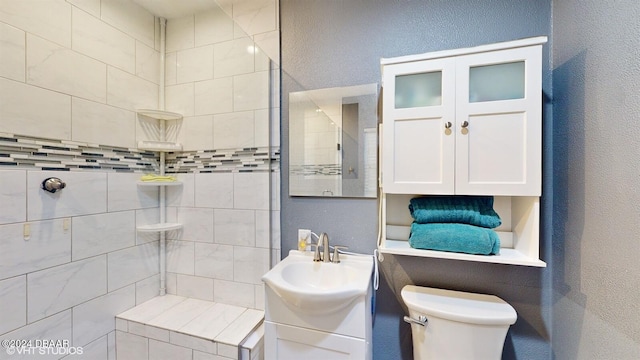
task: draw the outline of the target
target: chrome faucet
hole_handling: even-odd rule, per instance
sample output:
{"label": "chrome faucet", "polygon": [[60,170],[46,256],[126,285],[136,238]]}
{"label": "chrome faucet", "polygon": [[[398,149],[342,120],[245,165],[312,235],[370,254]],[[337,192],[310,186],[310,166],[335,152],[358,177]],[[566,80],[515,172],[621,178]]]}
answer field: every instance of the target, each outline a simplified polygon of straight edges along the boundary
{"label": "chrome faucet", "polygon": [[[327,262],[331,262],[329,244],[329,236],[325,233],[321,233],[318,239],[318,242],[315,248],[314,257],[313,261],[320,262],[318,261]],[[320,245],[323,249],[321,254],[320,252]]]}

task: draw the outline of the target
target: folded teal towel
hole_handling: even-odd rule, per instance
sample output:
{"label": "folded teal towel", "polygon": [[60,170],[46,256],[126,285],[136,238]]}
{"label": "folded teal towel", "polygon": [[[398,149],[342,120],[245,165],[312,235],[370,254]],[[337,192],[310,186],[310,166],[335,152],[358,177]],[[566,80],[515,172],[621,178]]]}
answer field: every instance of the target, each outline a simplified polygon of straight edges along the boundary
{"label": "folded teal towel", "polygon": [[500,249],[500,240],[496,232],[491,229],[466,224],[446,223],[419,224],[414,222],[411,227],[411,231],[409,243],[412,248],[421,249],[463,253],[486,255],[498,254]]}
{"label": "folded teal towel", "polygon": [[494,228],[501,225],[501,220],[499,216],[493,209],[493,196],[427,196],[423,197],[417,197],[410,200],[409,211],[416,222],[424,224],[429,223],[459,223],[473,225],[488,228]]}

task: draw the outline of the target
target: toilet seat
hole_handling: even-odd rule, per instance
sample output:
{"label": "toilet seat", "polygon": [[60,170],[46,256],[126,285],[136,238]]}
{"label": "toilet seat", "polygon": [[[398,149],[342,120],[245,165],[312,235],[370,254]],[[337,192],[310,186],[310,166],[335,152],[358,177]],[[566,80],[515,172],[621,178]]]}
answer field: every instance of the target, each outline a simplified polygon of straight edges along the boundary
{"label": "toilet seat", "polygon": [[514,308],[498,296],[463,292],[450,290],[413,286],[415,285],[407,285],[401,290],[401,295],[404,302],[408,307],[425,314],[459,322],[482,325],[509,325],[514,324],[518,316]]}

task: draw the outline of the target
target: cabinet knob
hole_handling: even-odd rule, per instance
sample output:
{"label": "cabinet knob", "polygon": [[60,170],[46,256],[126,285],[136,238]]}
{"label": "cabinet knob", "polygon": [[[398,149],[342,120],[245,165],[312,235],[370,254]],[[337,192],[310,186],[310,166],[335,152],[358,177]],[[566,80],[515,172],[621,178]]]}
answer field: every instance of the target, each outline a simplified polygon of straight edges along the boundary
{"label": "cabinet knob", "polygon": [[463,128],[467,128],[469,124],[468,121],[464,121],[461,126]]}
{"label": "cabinet knob", "polygon": [[445,125],[445,129],[450,129],[452,125],[452,123],[450,122],[446,122]]}

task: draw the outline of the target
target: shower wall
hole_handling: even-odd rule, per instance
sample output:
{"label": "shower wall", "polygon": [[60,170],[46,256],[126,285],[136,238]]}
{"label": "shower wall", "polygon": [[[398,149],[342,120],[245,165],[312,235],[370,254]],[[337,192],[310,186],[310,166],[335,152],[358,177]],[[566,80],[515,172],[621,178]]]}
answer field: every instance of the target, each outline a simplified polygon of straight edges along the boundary
{"label": "shower wall", "polygon": [[[114,315],[156,296],[159,290],[158,235],[136,234],[135,226],[159,222],[159,191],[135,185],[142,173],[158,171],[158,154],[135,150],[138,140],[152,140],[155,134],[136,120],[135,108],[158,108],[159,81],[159,24],[152,14],[128,1],[0,0],[0,339],[36,339],[69,340],[69,346],[82,347],[87,359],[115,359]],[[218,22],[195,22],[201,16],[222,21],[219,10],[192,18],[190,31],[187,18],[168,22],[166,109],[184,113],[186,119],[170,126],[171,135],[185,145],[185,152],[168,156],[173,170],[185,183],[180,189],[168,191],[168,221],[177,219],[185,224],[183,231],[168,234],[168,292],[262,309],[261,290],[256,274],[269,264],[269,239],[279,246],[277,190],[279,180],[270,163],[278,157],[277,138],[269,139],[271,94],[256,82],[268,87],[272,69],[267,59],[256,56],[259,66],[237,73],[213,70],[215,54],[208,63],[215,75],[206,81],[200,74],[201,47],[244,37],[235,25],[233,39],[218,39],[207,44],[196,41],[187,46],[180,37],[189,32],[205,36],[218,32]],[[243,80],[252,82],[247,101],[232,100],[233,108],[221,107],[221,93],[240,89]],[[50,176],[61,177],[68,186],[54,195],[38,189],[41,181]],[[21,359],[20,355],[9,355],[0,348],[0,358]],[[62,355],[50,354],[38,358],[58,358]],[[219,81],[232,86],[223,91]],[[244,130],[251,127],[251,137]]]}
{"label": "shower wall", "polygon": [[[182,153],[168,156],[168,172],[176,173],[184,186],[168,189],[168,220],[185,224],[184,230],[170,237],[167,247],[168,293],[253,308],[264,309],[262,276],[269,270],[272,257],[279,260],[279,237],[276,232],[271,245],[270,227],[279,228],[278,203],[271,204],[270,184],[278,184],[277,172],[271,170],[271,159],[277,158],[277,152],[270,147],[270,78],[277,73],[264,52],[255,46],[252,37],[243,31],[221,8],[168,21],[166,57],[166,109],[184,114],[184,119],[171,124],[169,133],[185,146]],[[275,17],[275,12],[265,14]]]}

